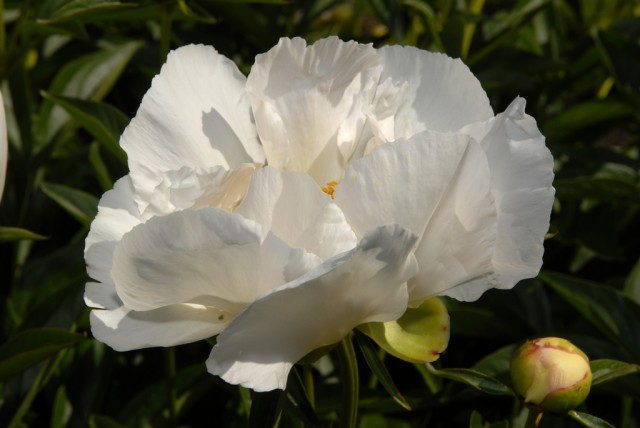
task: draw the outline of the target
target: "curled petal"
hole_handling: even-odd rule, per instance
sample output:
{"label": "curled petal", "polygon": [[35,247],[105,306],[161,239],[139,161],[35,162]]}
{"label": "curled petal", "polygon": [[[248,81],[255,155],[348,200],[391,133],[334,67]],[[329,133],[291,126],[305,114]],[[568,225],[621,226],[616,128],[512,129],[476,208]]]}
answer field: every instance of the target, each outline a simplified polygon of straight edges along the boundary
{"label": "curled petal", "polygon": [[496,212],[489,186],[489,174],[487,160],[482,149],[466,135],[423,132],[407,140],[400,140],[380,146],[370,154],[350,164],[344,179],[336,190],[334,198],[358,233],[381,224],[396,222],[419,236],[416,256],[421,270],[409,283],[410,298],[413,304],[462,284],[471,283],[482,292],[494,285],[492,259],[495,236]]}
{"label": "curled petal", "polygon": [[463,130],[479,142],[485,151],[489,163],[491,192],[496,202],[497,214],[497,236],[493,262],[499,278],[498,288],[511,288],[521,279],[535,277],[538,273],[542,263],[544,237],[549,227],[549,218],[554,198],[555,191],[552,186],[553,176],[553,159],[533,118],[525,114],[525,99],[517,98],[504,113],[489,121],[472,125]]}
{"label": "curled petal", "polygon": [[219,54],[212,47],[191,45],[176,50],[170,53],[159,75],[155,77],[149,90],[144,97],[137,113],[122,135],[120,143],[128,155],[131,174],[135,188],[140,193],[138,202],[144,210],[144,202],[153,196],[153,190],[160,181],[162,172],[179,169],[183,166],[194,168],[206,168],[214,166],[234,167],[242,163],[263,162],[264,157],[251,116],[250,106],[244,89],[245,79],[232,61]]}
{"label": "curled petal", "polygon": [[105,343],[117,351],[125,351],[157,346],[173,346],[209,338],[219,333],[229,322],[224,312],[217,309],[200,305],[188,304],[177,304],[143,312],[133,311],[121,306],[111,310],[92,310],[90,317],[92,333],[96,339]]}
{"label": "curled petal", "polygon": [[302,277],[258,299],[231,323],[220,335],[207,363],[208,370],[229,382],[261,391],[285,388],[288,372],[297,361],[313,350],[339,341],[359,324],[375,321],[381,322],[396,319],[405,311],[408,298],[405,281],[415,274],[417,267],[412,252],[417,237],[398,226],[384,226],[368,234],[355,249],[331,259]]}
{"label": "curled petal", "polygon": [[85,260],[87,264],[88,276],[102,283],[97,286],[102,288],[102,292],[98,292],[95,298],[89,296],[95,294],[90,292],[88,286],[85,298],[89,307],[99,307],[112,308],[111,299],[107,298],[103,302],[100,296],[104,295],[115,294],[115,286],[110,275],[115,247],[122,237],[134,227],[142,223],[139,211],[133,200],[133,189],[129,175],[125,176],[116,182],[113,189],[103,195],[98,205],[98,213],[92,224],[88,235],[85,241]]}
{"label": "curled petal", "polygon": [[412,47],[386,46],[378,50],[382,60],[383,69],[371,118],[382,142],[393,141],[400,138],[407,138],[425,130],[444,132],[455,131],[469,124],[490,119],[494,115],[488,99],[478,80],[464,63],[458,59],[454,59],[442,54],[429,52]]}
{"label": "curled petal", "polygon": [[351,249],[357,244],[357,240],[343,213],[312,179],[308,175],[294,172],[282,172],[267,166],[253,176],[249,191],[236,212],[261,224],[264,234],[270,231],[293,247],[298,247],[317,255],[324,260]]}
{"label": "curled petal", "polygon": [[242,164],[232,170],[219,166],[208,168],[196,168],[184,167],[178,170],[164,172],[147,202],[143,215],[146,219],[156,216],[169,214],[176,211],[191,208],[214,207],[221,208],[232,212],[242,200],[249,186],[252,174],[256,171],[256,164]]}
{"label": "curled petal", "polygon": [[364,107],[372,100],[381,69],[379,57],[371,46],[341,41],[334,36],[319,41],[308,47],[303,39],[283,39],[267,53],[258,56],[247,80],[247,89],[255,115],[256,125],[270,165],[279,169],[309,173],[320,184],[340,178],[345,165],[361,135],[365,120]]}
{"label": "curled petal", "polygon": [[263,241],[259,224],[238,215],[214,208],[205,208],[198,210],[184,210],[162,217],[156,217],[137,227],[125,235],[116,248],[113,261],[112,275],[118,295],[128,309],[144,311],[179,303],[196,303],[219,308],[235,314],[260,295],[304,273],[319,263],[318,258],[299,249],[293,249],[272,234],[268,234]]}

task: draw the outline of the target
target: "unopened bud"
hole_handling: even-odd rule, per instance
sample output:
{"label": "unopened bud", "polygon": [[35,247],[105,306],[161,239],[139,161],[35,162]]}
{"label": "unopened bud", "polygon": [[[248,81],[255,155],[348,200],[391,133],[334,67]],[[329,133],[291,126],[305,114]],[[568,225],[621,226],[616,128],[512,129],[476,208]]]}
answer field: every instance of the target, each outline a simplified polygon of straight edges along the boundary
{"label": "unopened bud", "polygon": [[512,382],[516,392],[523,397],[525,402],[539,407],[543,410],[559,413],[565,413],[573,409],[583,402],[589,393],[592,379],[592,375],[588,358],[581,350],[565,339],[552,337],[533,340],[526,343],[517,350],[512,357],[510,370]]}

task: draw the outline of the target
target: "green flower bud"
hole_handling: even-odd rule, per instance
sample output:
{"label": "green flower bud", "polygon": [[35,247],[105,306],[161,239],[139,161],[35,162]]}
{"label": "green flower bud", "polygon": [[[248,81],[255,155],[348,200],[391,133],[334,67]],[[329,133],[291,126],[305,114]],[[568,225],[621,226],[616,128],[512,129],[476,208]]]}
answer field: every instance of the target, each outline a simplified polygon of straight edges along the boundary
{"label": "green flower bud", "polygon": [[543,410],[559,413],[565,413],[573,409],[583,402],[589,393],[592,379],[592,375],[588,358],[581,350],[565,339],[552,337],[528,341],[515,352],[512,358],[510,371],[513,385],[516,392],[523,397],[525,402],[539,407]]}
{"label": "green flower bud", "polygon": [[418,363],[433,362],[439,358],[439,354],[445,350],[448,344],[450,333],[449,313],[440,298],[433,298],[425,301],[416,308],[408,308],[399,320],[381,323],[369,323],[357,327],[363,332],[373,339],[380,347],[390,354],[409,362]]}

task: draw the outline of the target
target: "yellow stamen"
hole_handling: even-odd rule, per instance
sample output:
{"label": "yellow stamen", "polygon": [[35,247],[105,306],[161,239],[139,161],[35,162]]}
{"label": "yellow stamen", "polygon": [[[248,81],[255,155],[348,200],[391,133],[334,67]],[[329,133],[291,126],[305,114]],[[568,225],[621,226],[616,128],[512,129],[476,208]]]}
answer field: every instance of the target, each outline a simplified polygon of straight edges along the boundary
{"label": "yellow stamen", "polygon": [[326,186],[321,186],[321,190],[325,193],[329,195],[333,200],[334,198],[335,187],[339,184],[339,181],[330,181],[326,183]]}

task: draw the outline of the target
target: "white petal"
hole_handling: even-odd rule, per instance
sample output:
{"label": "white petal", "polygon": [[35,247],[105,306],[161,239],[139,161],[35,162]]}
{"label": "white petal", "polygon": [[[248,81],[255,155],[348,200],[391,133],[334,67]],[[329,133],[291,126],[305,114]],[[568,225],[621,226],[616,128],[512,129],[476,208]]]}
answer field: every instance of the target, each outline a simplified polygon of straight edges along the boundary
{"label": "white petal", "polygon": [[1,91],[0,94],[0,202],[2,198],[5,182],[6,173],[8,158],[8,147],[7,130],[4,106],[4,102]]}
{"label": "white petal", "polygon": [[468,124],[489,119],[494,116],[487,96],[477,79],[462,61],[451,58],[443,54],[429,52],[412,47],[386,46],[378,50],[382,59],[383,70],[376,98],[376,104],[372,118],[383,142],[410,137],[424,130],[444,132],[455,131]]}
{"label": "white petal", "polygon": [[208,168],[196,168],[184,167],[178,170],[168,171],[158,176],[162,179],[155,187],[149,199],[138,204],[143,210],[143,217],[147,219],[156,216],[169,214],[173,212],[189,208],[213,207],[222,208],[228,211],[234,210],[244,197],[252,176],[256,169],[256,164],[242,164],[235,168],[230,170],[220,166]]}
{"label": "white petal", "polygon": [[283,39],[267,53],[258,56],[247,80],[247,91],[251,100],[257,127],[269,164],[279,169],[309,173],[320,184],[340,178],[346,162],[351,155],[360,137],[365,120],[363,107],[371,102],[381,69],[376,51],[369,45],[361,45],[354,42],[343,42],[335,37],[329,37],[307,47],[303,38]]}
{"label": "white petal", "polygon": [[496,201],[498,216],[497,243],[493,262],[499,275],[499,288],[511,288],[521,279],[535,277],[538,273],[542,263],[543,245],[544,236],[548,230],[550,213],[554,198],[553,177],[553,159],[544,142],[544,137],[538,130],[534,119],[524,113],[526,101],[518,97],[505,111],[490,121],[473,125],[464,130],[480,142],[486,152],[490,168],[492,193]]}
{"label": "white petal", "polygon": [[209,338],[217,334],[227,325],[230,320],[225,318],[222,312],[212,308],[199,305],[177,304],[148,311],[140,312],[132,311],[122,307],[112,310],[92,310],[90,317],[91,327],[94,337],[118,351],[125,351],[157,346],[172,346],[196,341]]}
{"label": "white petal", "polygon": [[249,191],[236,212],[261,224],[265,235],[270,231],[291,246],[302,248],[317,255],[323,260],[353,248],[358,243],[355,235],[342,212],[332,201],[329,195],[323,192],[318,185],[306,174],[291,172],[283,172],[267,167],[253,175]]}
{"label": "white petal", "polygon": [[495,267],[492,261],[495,245],[497,225],[497,215],[494,200],[491,193],[488,161],[480,145],[471,141],[458,167],[456,174],[452,179],[428,223],[415,254],[420,266],[420,271],[409,283],[412,301],[419,302],[437,294],[450,296],[465,301],[476,300],[487,290],[497,286]]}
{"label": "white petal", "polygon": [[160,172],[179,169],[183,166],[202,168],[215,166],[234,167],[241,163],[264,162],[264,157],[251,116],[250,106],[244,90],[245,79],[233,62],[216,52],[212,47],[191,45],[180,48],[170,53],[159,75],[155,77],[149,90],[144,97],[137,113],[121,137],[120,143],[128,155],[132,179],[137,191],[149,198],[159,179],[155,174]]}
{"label": "white petal", "polygon": [[415,236],[398,226],[387,226],[377,229],[365,237],[357,248],[326,262],[306,275],[259,299],[229,325],[220,335],[207,363],[209,372],[219,375],[229,383],[238,384],[260,391],[285,388],[288,373],[293,364],[312,350],[337,342],[358,325],[366,322],[395,320],[405,311],[408,297],[404,282],[416,272],[416,264],[411,252],[415,243]]}
{"label": "white petal", "polygon": [[365,157],[351,162],[343,179],[337,187],[334,194],[336,202],[344,212],[349,222],[359,236],[376,227],[387,224],[398,224],[421,236],[438,203],[455,174],[469,144],[469,138],[463,135],[453,134],[438,134],[425,132],[406,140],[400,140],[383,145]]}
{"label": "white petal", "polygon": [[344,179],[336,189],[335,199],[357,232],[361,233],[380,224],[395,223],[407,228],[419,236],[420,241],[416,250],[416,257],[420,266],[419,274],[409,282],[410,297],[413,304],[467,282],[480,293],[494,285],[492,259],[495,236],[496,215],[493,198],[490,192],[490,180],[487,160],[482,149],[466,135],[424,132],[406,140],[400,140],[383,145],[367,156],[351,163]]}
{"label": "white petal", "polygon": [[298,249],[293,249],[269,233],[263,242],[259,224],[238,215],[214,208],[204,208],[199,210],[184,210],[162,217],[154,218],[125,235],[116,248],[112,272],[118,294],[127,308],[140,311],[149,310],[177,303],[197,303],[224,309],[231,313],[238,312],[260,295],[302,274],[319,263],[318,258]]}
{"label": "white petal", "polygon": [[[116,182],[113,189],[103,195],[98,205],[98,213],[92,224],[88,235],[85,241],[85,258],[87,265],[88,276],[102,283],[101,287],[116,292],[110,274],[115,246],[119,242],[123,235],[142,222],[140,214],[133,200],[133,190],[130,177],[126,176]],[[112,307],[105,303],[101,303],[94,298],[90,307]]]}

